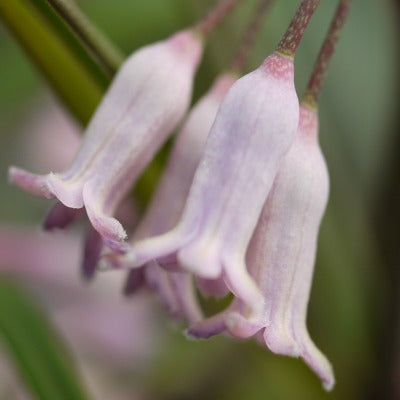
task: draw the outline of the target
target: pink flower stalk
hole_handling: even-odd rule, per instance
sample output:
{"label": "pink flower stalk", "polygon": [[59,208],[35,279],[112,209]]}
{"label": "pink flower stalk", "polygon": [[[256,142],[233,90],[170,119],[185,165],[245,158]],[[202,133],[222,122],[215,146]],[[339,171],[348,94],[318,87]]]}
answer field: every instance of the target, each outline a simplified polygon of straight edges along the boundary
{"label": "pink flower stalk", "polygon": [[316,110],[303,103],[300,108],[300,119],[297,137],[282,165],[272,187],[247,254],[247,263],[251,276],[259,285],[261,291],[264,295],[263,307],[256,315],[250,314],[251,310],[239,299],[235,299],[226,311],[196,325],[189,330],[190,334],[197,337],[207,337],[226,330],[234,336],[240,338],[246,338],[257,334],[269,349],[275,353],[302,358],[321,379],[326,389],[330,390],[335,383],[331,365],[310,339],[306,326],[306,313],[313,273],[319,225],[327,204],[329,185],[329,180],[326,165],[318,143],[318,118]]}
{"label": "pink flower stalk", "polygon": [[127,59],[120,69],[87,128],[83,143],[70,167],[61,173],[50,173],[46,175],[36,175],[14,167],[10,169],[10,180],[31,193],[48,198],[56,198],[67,207],[77,209],[84,207],[93,226],[100,233],[108,245],[118,248],[124,247],[120,244],[126,237],[126,233],[119,221],[112,217],[119,203],[157,150],[181,120],[189,105],[192,89],[193,77],[202,53],[202,43],[192,29],[176,33],[168,39],[142,48]]}
{"label": "pink flower stalk", "polygon": [[[165,233],[174,227],[179,220],[185,205],[186,199],[210,129],[217,113],[218,108],[226,92],[236,79],[236,74],[226,73],[219,77],[206,95],[193,107],[176,139],[169,161],[151,202],[141,222],[133,235],[133,241]],[[127,285],[128,292],[134,291],[140,281],[140,274],[144,276],[144,280],[148,286],[156,290],[171,314],[178,318],[184,317],[191,323],[200,321],[202,315],[197,305],[191,275],[181,272],[168,272],[161,269],[155,261],[150,261],[143,267],[143,271],[132,270]],[[119,256],[113,263],[130,265],[129,255],[127,257]],[[169,260],[169,269],[175,267],[176,260]]]}

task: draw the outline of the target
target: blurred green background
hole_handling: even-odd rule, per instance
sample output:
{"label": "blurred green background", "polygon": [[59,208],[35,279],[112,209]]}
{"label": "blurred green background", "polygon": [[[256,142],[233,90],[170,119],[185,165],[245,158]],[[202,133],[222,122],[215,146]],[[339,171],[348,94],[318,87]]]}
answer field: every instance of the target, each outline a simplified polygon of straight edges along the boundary
{"label": "blurred green background", "polygon": [[[255,343],[235,341],[222,337],[200,342],[186,340],[176,325],[171,324],[160,309],[157,315],[161,339],[155,344],[151,360],[138,368],[128,369],[115,378],[119,385],[128,385],[143,399],[246,399],[250,400],[325,399],[400,399],[400,250],[399,235],[400,177],[399,97],[400,93],[399,32],[400,5],[393,0],[355,0],[332,63],[320,104],[320,135],[331,178],[331,195],[327,212],[322,225],[308,321],[311,336],[331,361],[335,369],[337,384],[332,393],[324,393],[318,380],[301,361],[273,355]],[[10,33],[0,25],[0,224],[10,226],[39,225],[48,207],[47,202],[30,196],[7,184],[7,167],[12,164],[30,167],[21,150],[21,129],[33,113],[55,95]],[[126,54],[145,44],[164,38],[175,31],[192,23],[214,3],[210,0],[81,0],[76,3]],[[244,0],[235,12],[211,38],[196,80],[194,97],[198,98],[208,88],[214,77],[228,65],[256,0]],[[298,94],[302,93],[335,6],[335,1],[322,0],[300,46],[296,60],[296,79]],[[253,49],[248,68],[253,69],[272,51],[293,14],[298,2],[281,0],[275,2]],[[15,312],[13,303],[4,296],[1,314],[5,318]],[[28,303],[37,303],[37,299],[22,288]],[[5,288],[21,284],[15,279],[1,283]],[[145,187],[154,186],[154,182],[148,177]]]}

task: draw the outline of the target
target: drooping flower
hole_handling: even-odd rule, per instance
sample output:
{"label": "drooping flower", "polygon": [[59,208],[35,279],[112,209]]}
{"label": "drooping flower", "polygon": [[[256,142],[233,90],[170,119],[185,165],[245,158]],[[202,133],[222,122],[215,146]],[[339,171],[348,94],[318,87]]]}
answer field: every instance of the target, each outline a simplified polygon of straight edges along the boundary
{"label": "drooping flower", "polygon": [[47,175],[36,175],[14,167],[10,169],[10,180],[30,192],[48,198],[56,198],[67,207],[78,209],[84,207],[92,224],[110,246],[120,248],[126,234],[121,224],[112,216],[121,200],[160,146],[184,116],[190,101],[193,79],[202,51],[202,43],[192,29],[176,33],[168,39],[142,48],[127,59],[120,69],[87,128],[82,146],[68,169],[61,173],[51,173]]}
{"label": "drooping flower", "polygon": [[151,259],[174,255],[184,268],[201,277],[213,279],[223,275],[226,283],[236,295],[254,306],[260,305],[262,300],[256,286],[247,274],[244,258],[247,247],[280,162],[292,143],[298,121],[298,102],[293,81],[293,59],[274,52],[258,69],[235,82],[225,97],[209,135],[203,155],[193,181],[182,216],[176,228],[166,234],[134,244],[127,257],[129,265],[141,265]]}
{"label": "drooping flower", "polygon": [[295,142],[286,156],[272,187],[247,254],[247,263],[251,276],[259,285],[264,296],[263,307],[257,315],[250,315],[250,309],[238,298],[222,313],[200,323],[190,329],[190,333],[197,337],[207,337],[227,330],[235,337],[246,338],[257,334],[269,349],[278,354],[300,357],[310,366],[323,381],[325,388],[331,389],[334,383],[332,368],[328,361],[311,340],[306,327],[306,314],[314,267],[319,225],[326,206],[329,188],[329,180],[325,162],[318,143],[318,117],[316,111],[303,103],[300,108],[300,120],[298,133]]}
{"label": "drooping flower", "polygon": [[[182,213],[192,180],[198,164],[211,126],[214,120],[221,101],[226,92],[236,79],[236,75],[232,73],[225,73],[219,77],[206,95],[193,107],[176,139],[169,161],[151,202],[141,222],[133,235],[133,241],[165,233],[176,225]],[[191,275],[187,273],[165,271],[154,261],[150,261],[142,267],[143,271],[134,270],[130,272],[126,289],[131,292],[139,286],[140,276],[144,277],[143,281],[151,288],[157,291],[170,313],[179,318],[185,317],[191,323],[196,322],[201,319],[201,313],[197,305]],[[174,264],[177,260],[170,260],[168,269],[178,269]],[[113,262],[126,263],[124,257],[120,256]]]}
{"label": "drooping flower", "polygon": [[[222,99],[239,74],[243,71],[247,58],[248,53],[255,39],[264,17],[272,0],[260,0],[255,8],[254,13],[245,31],[229,69],[215,80],[214,84],[204,97],[194,106],[176,140],[175,145],[171,153],[169,163],[148,209],[132,240],[134,242],[141,239],[164,233],[173,228],[178,222],[184,208],[186,199],[197,167],[199,163],[207,137]],[[131,271],[126,287],[127,292],[131,292],[140,287],[140,283],[147,282],[147,285],[157,290],[167,308],[174,315],[179,317],[185,314],[182,310],[191,311],[186,315],[189,323],[201,315],[197,307],[193,307],[196,302],[192,280],[187,273],[177,273],[163,270],[155,261],[151,261],[140,269]],[[227,289],[222,279],[210,280],[196,277],[197,287],[205,294],[221,295],[227,293]],[[171,257],[167,260],[163,260],[164,267],[168,263],[168,269],[179,269],[175,258]],[[182,293],[176,292],[177,286],[182,288]],[[121,256],[119,262],[125,262]]]}
{"label": "drooping flower", "polygon": [[263,301],[260,291],[246,269],[245,256],[248,245],[280,164],[293,142],[298,124],[299,105],[294,85],[294,73],[293,56],[305,29],[320,0],[303,0],[293,20],[274,53],[267,58],[259,68],[236,81],[225,96],[209,135],[202,158],[195,174],[182,216],[176,227],[164,235],[137,242],[127,256],[129,267],[138,266],[157,258],[162,264],[164,257],[176,259],[183,268],[203,278],[212,279],[222,278],[231,291],[254,310],[261,310]]}
{"label": "drooping flower", "polygon": [[332,389],[335,381],[331,364],[311,340],[306,325],[307,310],[314,267],[319,226],[327,204],[329,188],[329,177],[324,158],[318,144],[318,120],[317,105],[327,68],[348,12],[351,0],[340,0],[338,7],[318,57],[300,108],[300,118],[296,140],[287,155],[275,179],[247,253],[247,263],[251,276],[257,281],[264,296],[263,309],[255,313],[240,299],[236,298],[226,310],[191,327],[188,332],[195,337],[207,337],[226,331],[235,337],[243,338],[254,336],[275,353],[302,358],[313,371],[319,376],[327,390]]}

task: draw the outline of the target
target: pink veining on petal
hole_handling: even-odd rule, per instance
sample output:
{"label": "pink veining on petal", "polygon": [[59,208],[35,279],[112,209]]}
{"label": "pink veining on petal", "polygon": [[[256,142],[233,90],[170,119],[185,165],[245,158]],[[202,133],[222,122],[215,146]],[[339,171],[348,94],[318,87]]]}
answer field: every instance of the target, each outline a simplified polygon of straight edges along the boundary
{"label": "pink veining on petal", "polygon": [[124,62],[90,122],[80,149],[69,167],[63,172],[40,176],[13,169],[10,174],[12,180],[34,193],[51,197],[55,197],[67,207],[76,208],[85,207],[88,215],[93,225],[103,237],[106,245],[121,250],[127,234],[121,224],[113,216],[129,189],[159,148],[180,122],[189,106],[194,74],[202,54],[202,44],[190,29],[179,32],[168,39],[145,47],[137,51]]}
{"label": "pink veining on petal", "polygon": [[46,185],[46,177],[41,175],[36,175],[17,167],[10,167],[9,172],[9,181],[14,184],[35,195],[47,198],[49,199],[54,197],[48,189]]}
{"label": "pink veining on petal", "polygon": [[[133,241],[166,232],[175,226],[183,210],[194,174],[202,153],[203,147],[223,96],[236,79],[235,74],[227,73],[218,77],[206,95],[195,104],[188,116],[176,138],[167,166],[144,216],[133,235]],[[197,301],[191,276],[186,273],[178,272],[177,258],[174,251],[167,256],[158,259],[158,263],[167,271],[162,271],[153,261],[143,267],[146,278],[158,283],[151,285],[160,294],[168,308],[175,311],[175,316],[184,316],[189,323],[194,323],[202,317]],[[126,262],[129,266],[129,254],[120,257],[120,261],[114,259],[113,264],[117,267]],[[181,311],[176,311],[177,306]]]}
{"label": "pink veining on petal", "polygon": [[330,363],[311,340],[306,325],[307,308],[314,266],[319,225],[326,206],[329,188],[329,179],[324,159],[318,144],[318,117],[315,110],[302,103],[300,113],[301,120],[295,142],[286,156],[275,179],[247,252],[247,263],[250,274],[259,285],[264,297],[263,308],[255,313],[241,300],[236,298],[226,310],[219,314],[195,325],[188,330],[198,337],[205,337],[225,331],[238,338],[254,336],[274,353],[302,358],[311,369],[319,376],[327,390],[333,389],[334,375]]}
{"label": "pink veining on petal", "polygon": [[165,256],[168,251],[177,252],[178,262],[186,269],[203,278],[214,279],[223,276],[225,282],[234,294],[256,309],[262,307],[262,298],[256,285],[247,272],[245,261],[245,253],[265,201],[281,162],[293,142],[298,125],[299,107],[294,85],[293,68],[293,59],[274,53],[256,70],[240,79],[230,88],[221,105],[207,140],[204,153],[195,174],[181,219],[173,230],[161,236],[135,243],[131,252],[131,265],[144,263],[148,260]]}

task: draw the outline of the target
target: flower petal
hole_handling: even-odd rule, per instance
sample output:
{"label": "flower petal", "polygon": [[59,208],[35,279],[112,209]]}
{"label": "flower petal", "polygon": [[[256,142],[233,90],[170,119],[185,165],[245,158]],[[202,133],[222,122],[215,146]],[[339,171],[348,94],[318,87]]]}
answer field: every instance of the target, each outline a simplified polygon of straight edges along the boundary
{"label": "flower petal", "polygon": [[140,288],[144,287],[146,283],[145,279],[144,268],[139,268],[141,269],[136,269],[129,271],[124,287],[123,291],[126,296],[130,296],[136,293]]}
{"label": "flower petal", "polygon": [[214,280],[197,277],[196,280],[196,285],[203,295],[209,295],[217,297],[224,297],[228,295],[229,291],[222,277],[220,277]]}
{"label": "flower petal", "polygon": [[102,239],[100,235],[93,227],[89,227],[88,232],[87,232],[84,245],[82,262],[81,269],[84,278],[89,279],[93,278],[95,273],[98,262],[100,258],[101,252],[103,245]]}
{"label": "flower petal", "polygon": [[[139,261],[146,245],[146,256],[150,259],[165,256],[169,250],[177,253],[178,262],[189,271],[203,278],[214,279],[222,275],[230,288],[240,298],[256,309],[260,308],[262,298],[256,286],[247,273],[243,260],[250,240],[268,193],[280,164],[293,141],[297,129],[299,108],[293,80],[293,60],[273,53],[260,68],[235,82],[224,98],[207,140],[204,153],[194,177],[183,214],[177,228],[163,236],[134,244],[129,256]],[[170,240],[178,231],[182,234],[172,247]]]}
{"label": "flower petal", "polygon": [[46,176],[33,174],[23,169],[14,166],[9,168],[8,174],[10,182],[35,195],[47,198],[49,199],[54,197],[47,187],[46,182]]}
{"label": "flower petal", "polygon": [[84,206],[93,225],[104,238],[104,242],[109,246],[120,251],[125,247],[121,243],[127,236],[122,226],[113,216],[119,204],[127,193],[131,186],[162,144],[177,126],[184,115],[190,103],[194,74],[202,54],[202,43],[192,30],[186,30],[175,34],[166,40],[145,47],[136,52],[124,62],[88,126],[82,145],[70,167],[62,173],[51,173],[45,176],[30,174],[15,168],[10,170],[10,179],[33,193],[47,197],[56,197],[67,207],[80,208]]}
{"label": "flower petal", "polygon": [[83,198],[87,214],[93,226],[100,234],[106,242],[108,246],[120,250],[124,245],[122,242],[126,239],[127,235],[124,229],[118,220],[109,216],[107,216],[102,208],[102,203],[93,194],[93,190],[90,184],[86,184],[83,190]]}
{"label": "flower petal", "polygon": [[55,229],[63,229],[68,226],[78,218],[84,214],[81,209],[72,209],[65,206],[62,203],[58,202],[50,209],[42,225],[44,230],[49,231]]}

